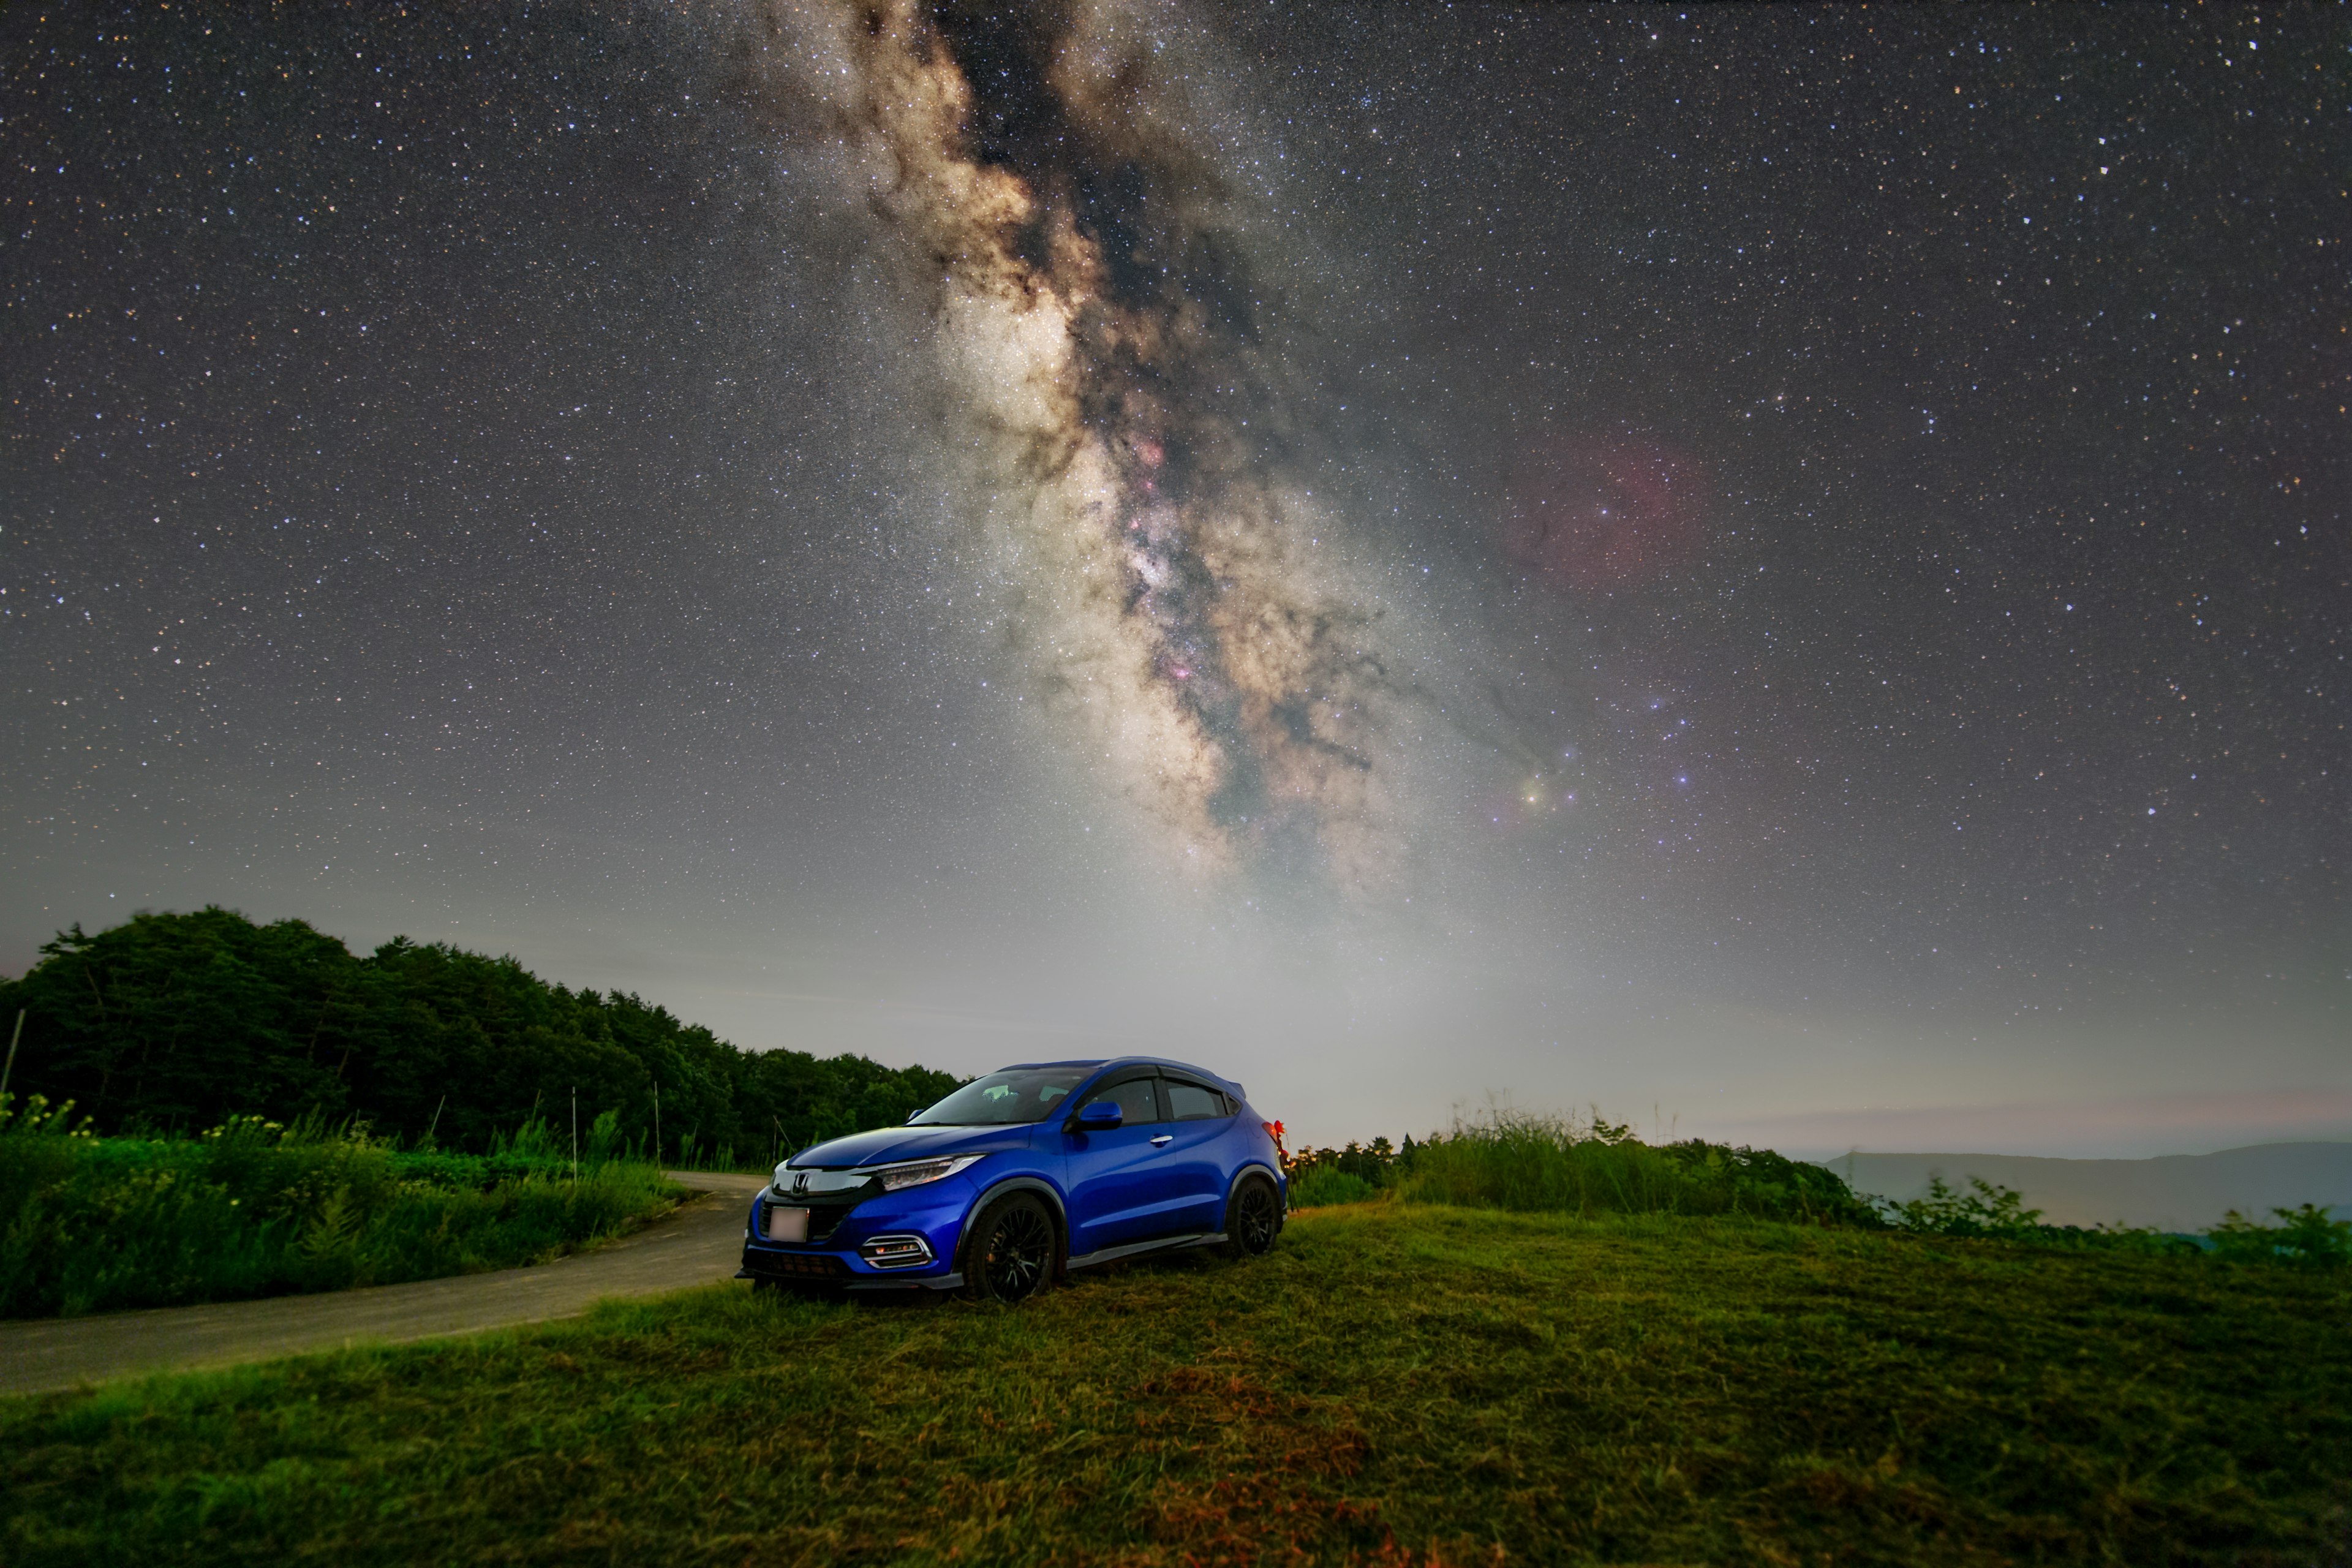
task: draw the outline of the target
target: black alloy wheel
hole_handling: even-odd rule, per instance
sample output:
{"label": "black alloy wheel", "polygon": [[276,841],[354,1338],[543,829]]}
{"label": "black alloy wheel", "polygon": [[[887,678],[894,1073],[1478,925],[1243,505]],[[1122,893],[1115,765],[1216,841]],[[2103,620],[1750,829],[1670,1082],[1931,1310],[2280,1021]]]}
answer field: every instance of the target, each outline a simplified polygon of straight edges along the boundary
{"label": "black alloy wheel", "polygon": [[1270,1251],[1282,1226],[1283,1217],[1279,1196],[1271,1182],[1260,1175],[1244,1178],[1230,1201],[1226,1219],[1227,1251],[1236,1258],[1259,1257]]}
{"label": "black alloy wheel", "polygon": [[1056,1232],[1051,1216],[1038,1198],[1024,1193],[1013,1193],[992,1203],[977,1217],[966,1259],[967,1289],[975,1298],[1012,1304],[1026,1299],[1043,1287],[1055,1262]]}

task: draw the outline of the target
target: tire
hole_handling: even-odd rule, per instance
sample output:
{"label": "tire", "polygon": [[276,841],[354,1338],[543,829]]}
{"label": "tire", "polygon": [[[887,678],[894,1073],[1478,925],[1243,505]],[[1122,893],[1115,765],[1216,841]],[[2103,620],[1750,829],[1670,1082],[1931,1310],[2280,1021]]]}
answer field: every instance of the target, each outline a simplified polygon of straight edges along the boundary
{"label": "tire", "polygon": [[1229,1202],[1225,1221],[1226,1252],[1235,1259],[1262,1257],[1272,1249],[1285,1221],[1280,1196],[1271,1181],[1261,1174],[1246,1175],[1236,1186]]}
{"label": "tire", "polygon": [[1014,1304],[1037,1292],[1049,1279],[1057,1262],[1058,1237],[1053,1215],[1037,1197],[1026,1192],[1013,1192],[992,1201],[980,1211],[971,1227],[964,1258],[965,1289],[972,1299]]}

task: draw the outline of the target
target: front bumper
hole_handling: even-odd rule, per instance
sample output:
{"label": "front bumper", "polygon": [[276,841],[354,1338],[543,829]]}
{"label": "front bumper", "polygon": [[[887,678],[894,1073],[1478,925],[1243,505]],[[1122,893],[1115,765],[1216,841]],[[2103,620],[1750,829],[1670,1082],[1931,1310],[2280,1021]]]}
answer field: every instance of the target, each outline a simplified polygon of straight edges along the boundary
{"label": "front bumper", "polygon": [[[954,1266],[962,1228],[978,1190],[961,1175],[920,1186],[830,1205],[814,1199],[795,1203],[764,1190],[753,1203],[748,1217],[741,1266],[737,1278],[824,1289],[856,1290],[953,1289],[963,1283]],[[766,1240],[770,1205],[810,1208],[812,1241],[791,1243]]]}

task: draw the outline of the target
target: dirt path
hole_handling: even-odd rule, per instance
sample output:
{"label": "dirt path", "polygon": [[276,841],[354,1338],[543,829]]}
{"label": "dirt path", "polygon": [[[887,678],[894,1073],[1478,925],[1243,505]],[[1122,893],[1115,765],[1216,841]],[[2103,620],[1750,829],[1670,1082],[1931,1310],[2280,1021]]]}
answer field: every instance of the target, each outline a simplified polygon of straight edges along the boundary
{"label": "dirt path", "polygon": [[83,1318],[0,1323],[0,1396],[49,1392],[156,1372],[237,1363],[367,1342],[397,1342],[577,1315],[600,1299],[655,1294],[731,1279],[740,1265],[744,1206],[762,1178],[704,1173],[671,1173],[672,1179],[704,1194],[638,1234],[551,1264],[390,1286],[229,1303],[113,1313]]}

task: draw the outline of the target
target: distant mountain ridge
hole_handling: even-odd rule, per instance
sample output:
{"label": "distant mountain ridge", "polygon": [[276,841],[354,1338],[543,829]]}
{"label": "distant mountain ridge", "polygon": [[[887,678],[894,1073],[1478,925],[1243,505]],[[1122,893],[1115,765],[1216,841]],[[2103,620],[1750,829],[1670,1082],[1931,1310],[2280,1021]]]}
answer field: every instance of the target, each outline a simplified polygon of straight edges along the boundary
{"label": "distant mountain ridge", "polygon": [[2343,1215],[2352,1211],[2352,1142],[2296,1142],[2256,1145],[2199,1155],[2170,1155],[2142,1159],[2075,1159],[1974,1153],[1853,1152],[1818,1163],[1843,1177],[1856,1192],[1903,1202],[1925,1194],[1934,1174],[1963,1191],[1971,1176],[2021,1193],[2028,1207],[2040,1208],[2045,1224],[2088,1226],[2115,1223],[2190,1233],[2219,1223],[2231,1208],[2254,1218],[2267,1218],[2272,1209],[2314,1203]]}

